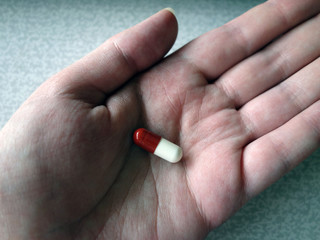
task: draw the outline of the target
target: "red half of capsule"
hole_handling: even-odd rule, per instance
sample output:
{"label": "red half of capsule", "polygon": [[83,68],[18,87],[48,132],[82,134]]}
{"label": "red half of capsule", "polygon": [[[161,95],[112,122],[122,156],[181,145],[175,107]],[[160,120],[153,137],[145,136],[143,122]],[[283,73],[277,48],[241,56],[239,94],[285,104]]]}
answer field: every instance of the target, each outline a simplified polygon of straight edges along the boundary
{"label": "red half of capsule", "polygon": [[147,151],[151,153],[155,153],[154,152],[159,143],[161,139],[161,137],[143,128],[139,128],[134,132],[133,139],[135,144]]}

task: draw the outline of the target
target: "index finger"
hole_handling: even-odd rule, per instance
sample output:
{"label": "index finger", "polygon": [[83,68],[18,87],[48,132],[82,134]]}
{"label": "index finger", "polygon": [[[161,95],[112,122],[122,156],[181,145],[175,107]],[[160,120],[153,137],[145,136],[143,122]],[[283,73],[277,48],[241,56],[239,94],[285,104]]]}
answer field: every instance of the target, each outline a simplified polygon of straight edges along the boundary
{"label": "index finger", "polygon": [[181,52],[184,58],[192,62],[207,79],[214,79],[218,77],[227,70],[242,60],[251,55],[277,37],[296,25],[317,14],[320,10],[320,1],[316,0],[270,0],[250,10],[244,14],[221,27],[205,34],[195,40],[186,46]]}

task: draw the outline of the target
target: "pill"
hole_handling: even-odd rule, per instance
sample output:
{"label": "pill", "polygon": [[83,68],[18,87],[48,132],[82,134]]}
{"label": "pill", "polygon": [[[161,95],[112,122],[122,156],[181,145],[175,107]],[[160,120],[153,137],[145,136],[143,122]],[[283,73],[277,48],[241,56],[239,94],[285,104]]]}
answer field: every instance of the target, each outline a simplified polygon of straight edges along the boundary
{"label": "pill", "polygon": [[138,128],[134,133],[133,137],[134,143],[143,149],[149,152],[154,154],[159,157],[172,163],[175,163],[180,161],[182,157],[182,148],[171,142],[143,128]]}

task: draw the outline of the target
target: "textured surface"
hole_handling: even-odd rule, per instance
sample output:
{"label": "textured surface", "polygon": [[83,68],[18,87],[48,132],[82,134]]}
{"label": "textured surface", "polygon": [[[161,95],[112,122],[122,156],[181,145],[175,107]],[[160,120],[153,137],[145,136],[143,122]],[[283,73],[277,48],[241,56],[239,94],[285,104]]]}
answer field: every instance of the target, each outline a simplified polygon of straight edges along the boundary
{"label": "textured surface", "polygon": [[[87,1],[83,0],[79,1],[12,1],[0,0],[0,129],[19,106],[44,80],[89,52],[116,33],[137,23],[160,9],[170,6],[176,10],[179,26],[179,35],[173,50],[177,49],[190,40],[211,29],[219,26],[257,4],[263,0],[215,0],[161,1],[151,0]],[[263,193],[251,201],[232,218],[219,228],[212,232],[206,239],[320,239],[320,152],[319,150],[293,171],[287,175]]]}

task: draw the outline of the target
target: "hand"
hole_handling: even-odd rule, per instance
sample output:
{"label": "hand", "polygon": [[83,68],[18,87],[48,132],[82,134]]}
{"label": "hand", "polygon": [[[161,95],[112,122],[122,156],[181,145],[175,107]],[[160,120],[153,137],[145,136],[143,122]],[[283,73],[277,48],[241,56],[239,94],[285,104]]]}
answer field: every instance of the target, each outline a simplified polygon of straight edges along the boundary
{"label": "hand", "polygon": [[[51,79],[41,86],[18,111],[1,132],[1,147],[0,206],[3,237],[27,234],[35,237],[65,239],[76,237],[80,239],[107,239],[119,237],[134,239],[196,239],[204,236],[212,228],[217,226],[229,217],[249,199],[260,192],[297,164],[319,146],[320,70],[319,16],[309,19],[320,11],[320,1],[294,1],[285,0],[267,2],[220,28],[203,35],[138,78],[128,81],[134,72],[143,70],[164,55],[171,45],[176,33],[176,22],[170,13],[163,11],[147,22],[114,38],[90,55]],[[132,145],[131,136],[134,129],[141,125],[180,145],[184,150],[184,157],[179,164],[169,164]],[[165,39],[156,41],[160,35]]]}

